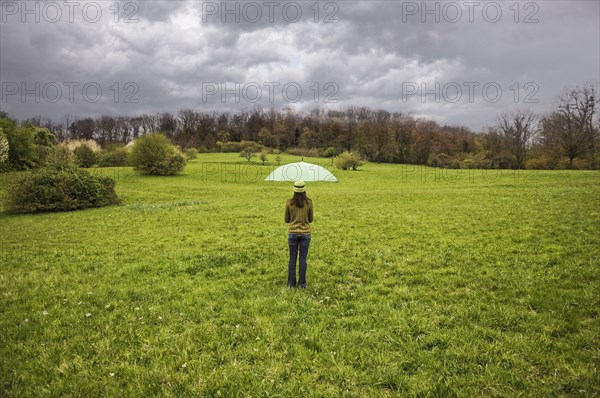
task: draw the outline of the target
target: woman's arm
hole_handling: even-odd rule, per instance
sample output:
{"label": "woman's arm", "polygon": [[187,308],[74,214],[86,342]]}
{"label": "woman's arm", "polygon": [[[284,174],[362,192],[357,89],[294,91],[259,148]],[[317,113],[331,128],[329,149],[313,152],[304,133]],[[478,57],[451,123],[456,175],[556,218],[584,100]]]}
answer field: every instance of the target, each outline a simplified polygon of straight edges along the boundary
{"label": "woman's arm", "polygon": [[286,201],[285,210],[284,219],[286,223],[289,223],[291,221],[291,217],[289,205]]}

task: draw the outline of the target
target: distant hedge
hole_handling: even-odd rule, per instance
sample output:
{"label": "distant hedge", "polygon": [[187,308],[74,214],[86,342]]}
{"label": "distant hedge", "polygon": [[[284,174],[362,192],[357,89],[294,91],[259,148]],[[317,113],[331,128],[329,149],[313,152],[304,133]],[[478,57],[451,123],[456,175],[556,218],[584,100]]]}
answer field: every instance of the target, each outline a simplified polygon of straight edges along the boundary
{"label": "distant hedge", "polygon": [[115,181],[108,177],[94,176],[84,170],[73,168],[44,168],[29,172],[25,172],[7,184],[4,202],[6,211],[12,213],[30,213],[64,211],[114,205],[120,202],[115,190]]}

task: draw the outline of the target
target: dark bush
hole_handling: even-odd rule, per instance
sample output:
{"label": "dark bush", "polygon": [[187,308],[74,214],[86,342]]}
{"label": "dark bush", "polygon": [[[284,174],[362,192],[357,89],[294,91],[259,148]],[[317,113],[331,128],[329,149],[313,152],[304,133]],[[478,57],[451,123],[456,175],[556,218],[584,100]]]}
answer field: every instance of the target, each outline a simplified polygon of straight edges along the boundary
{"label": "dark bush", "polygon": [[167,137],[159,133],[153,133],[137,138],[132,148],[129,159],[132,166],[139,172],[146,175],[173,175],[181,172],[184,168],[187,161],[184,155],[175,147],[170,142]]}
{"label": "dark bush", "polygon": [[6,194],[4,198],[6,211],[13,213],[31,213],[74,210],[119,204],[119,199],[115,191],[115,181],[108,177],[93,176],[85,170],[74,168],[43,168],[32,172],[25,172],[7,184]]}
{"label": "dark bush", "polygon": [[98,167],[123,167],[128,165],[128,153],[127,148],[121,147],[114,148],[105,150],[99,155],[98,160]]}
{"label": "dark bush", "polygon": [[74,149],[73,153],[79,166],[84,168],[88,168],[93,166],[97,161],[97,157],[93,150],[86,144],[82,144]]}

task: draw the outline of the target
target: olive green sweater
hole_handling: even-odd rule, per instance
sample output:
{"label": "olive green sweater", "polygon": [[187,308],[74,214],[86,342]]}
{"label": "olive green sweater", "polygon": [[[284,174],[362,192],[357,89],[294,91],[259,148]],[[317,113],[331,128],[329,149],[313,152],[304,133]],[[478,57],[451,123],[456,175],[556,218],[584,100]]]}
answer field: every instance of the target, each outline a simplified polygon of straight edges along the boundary
{"label": "olive green sweater", "polygon": [[291,233],[306,234],[310,233],[310,224],[313,220],[313,205],[311,200],[307,200],[304,207],[300,208],[291,204],[291,199],[286,202],[285,211],[285,222],[289,224],[288,232]]}

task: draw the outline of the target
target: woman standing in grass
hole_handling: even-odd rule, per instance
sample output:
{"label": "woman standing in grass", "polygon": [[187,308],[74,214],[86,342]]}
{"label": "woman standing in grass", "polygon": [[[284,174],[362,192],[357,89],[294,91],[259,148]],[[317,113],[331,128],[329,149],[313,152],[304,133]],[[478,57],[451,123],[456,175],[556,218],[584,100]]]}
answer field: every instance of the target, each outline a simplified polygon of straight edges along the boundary
{"label": "woman standing in grass", "polygon": [[306,284],[307,256],[311,238],[310,224],[313,220],[313,207],[312,200],[307,197],[304,181],[297,181],[294,185],[294,196],[286,202],[285,211],[285,222],[289,223],[288,234],[288,242],[290,255],[288,269],[288,288],[296,287],[296,261],[299,251],[299,274],[298,287],[305,288]]}

